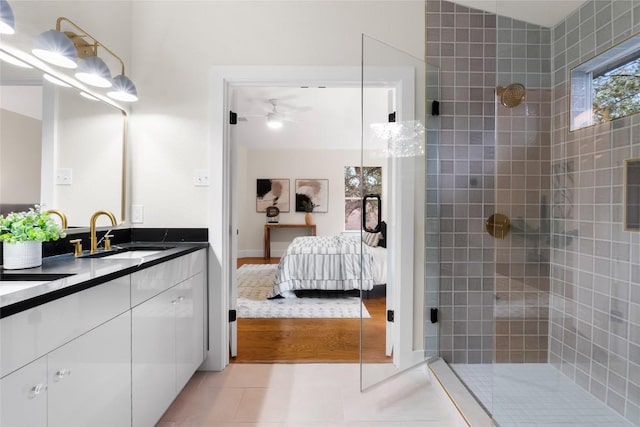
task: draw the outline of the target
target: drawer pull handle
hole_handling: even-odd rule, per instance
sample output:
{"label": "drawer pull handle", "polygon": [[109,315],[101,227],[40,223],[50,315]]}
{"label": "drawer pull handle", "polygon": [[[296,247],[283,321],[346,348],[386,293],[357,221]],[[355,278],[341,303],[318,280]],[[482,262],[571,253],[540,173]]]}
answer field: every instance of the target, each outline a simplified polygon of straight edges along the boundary
{"label": "drawer pull handle", "polygon": [[184,299],[184,297],[183,296],[179,296],[179,297],[171,301],[171,304],[175,305],[176,304],[179,302],[183,301]]}
{"label": "drawer pull handle", "polygon": [[57,378],[62,379],[66,376],[72,375],[71,374],[71,370],[64,368],[63,368],[56,373]]}
{"label": "drawer pull handle", "polygon": [[32,386],[31,392],[29,396],[30,400],[38,396],[43,393],[47,391],[47,385],[43,384],[38,384],[33,387]]}

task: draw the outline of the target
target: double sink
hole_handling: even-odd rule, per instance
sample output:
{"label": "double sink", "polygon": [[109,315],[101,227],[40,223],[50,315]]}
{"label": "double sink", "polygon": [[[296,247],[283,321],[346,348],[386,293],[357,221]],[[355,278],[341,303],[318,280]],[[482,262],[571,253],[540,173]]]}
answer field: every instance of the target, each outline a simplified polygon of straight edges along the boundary
{"label": "double sink", "polygon": [[[22,271],[9,272],[0,270],[0,295],[4,295],[49,282],[72,276],[76,273],[50,273],[20,270]],[[109,260],[115,260],[130,259],[128,260],[142,259],[159,253],[165,250],[175,248],[172,246],[128,246],[126,247],[114,247],[108,251],[103,251],[92,254],[85,255],[78,258],[95,258]]]}

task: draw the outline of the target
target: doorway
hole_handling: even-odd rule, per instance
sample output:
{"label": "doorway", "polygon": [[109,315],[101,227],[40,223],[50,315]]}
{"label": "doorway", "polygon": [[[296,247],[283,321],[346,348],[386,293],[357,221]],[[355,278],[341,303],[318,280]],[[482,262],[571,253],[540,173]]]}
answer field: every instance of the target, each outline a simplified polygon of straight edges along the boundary
{"label": "doorway", "polygon": [[[219,255],[223,287],[214,289],[210,296],[212,323],[212,338],[220,343],[229,342],[233,351],[236,342],[236,322],[228,323],[229,310],[235,310],[235,288],[228,285],[234,283],[237,265],[234,261],[237,252],[237,222],[232,214],[233,198],[233,190],[237,185],[231,174],[233,154],[230,142],[229,110],[230,90],[235,85],[268,85],[276,82],[280,85],[293,82],[308,81],[329,84],[344,84],[344,82],[359,82],[362,86],[362,67],[214,67],[212,75],[212,99],[223,101],[213,105],[212,131],[214,135],[223,135],[221,147],[215,146],[210,155],[223,157],[226,171],[224,181],[211,193],[215,195],[219,190],[223,203],[223,215],[220,219],[223,232],[220,239],[220,248],[216,244],[214,248]],[[424,359],[422,328],[424,307],[412,307],[410,311],[405,312],[395,319],[395,327],[403,332],[392,337],[394,366],[403,367],[412,366]],[[387,70],[387,76],[383,73],[373,77],[381,83],[388,81],[402,82],[406,76],[394,77],[394,66]],[[229,363],[229,353],[223,344],[218,355],[222,367]],[[413,281],[408,281],[401,286],[410,286],[410,293],[414,292]],[[414,88],[414,85],[399,84],[402,89]],[[412,92],[411,96],[404,99],[416,99]],[[421,98],[417,98],[416,102],[422,103]],[[413,73],[409,78],[414,79]],[[413,304],[410,300],[409,307]]]}
{"label": "doorway", "polygon": [[[349,230],[344,205],[352,200],[345,193],[346,170],[361,170],[360,132],[361,95],[359,82],[271,82],[267,85],[245,84],[232,85],[229,92],[229,109],[235,113],[235,125],[231,125],[229,134],[232,147],[235,206],[234,220],[237,224],[236,272],[237,352],[232,361],[237,363],[248,362],[327,362],[358,363],[360,359],[360,312],[358,291],[336,292],[306,290],[297,293],[298,299],[264,300],[265,294],[257,290],[263,279],[274,273],[280,258],[294,238],[311,232],[304,226],[305,212],[297,212],[296,194],[304,192],[303,182],[319,183],[326,187],[326,197],[313,211],[314,232],[319,238],[359,234],[359,220],[353,230]],[[386,309],[385,286],[377,286],[367,296],[365,304],[368,315],[365,324],[372,324],[364,350],[368,358],[383,363],[392,362],[386,354]],[[282,193],[257,197],[263,181],[272,181],[283,187]],[[269,224],[271,257],[265,260],[263,236],[265,224]],[[387,92],[382,88],[377,92],[382,117],[387,117]],[[278,217],[272,220],[266,217],[264,202],[279,207]],[[277,113],[284,125],[276,129],[269,127],[269,119]],[[379,168],[383,169],[383,159],[372,159]],[[351,310],[343,309],[342,303],[351,303]],[[292,307],[310,306],[299,312]],[[336,306],[327,306],[333,300]]]}

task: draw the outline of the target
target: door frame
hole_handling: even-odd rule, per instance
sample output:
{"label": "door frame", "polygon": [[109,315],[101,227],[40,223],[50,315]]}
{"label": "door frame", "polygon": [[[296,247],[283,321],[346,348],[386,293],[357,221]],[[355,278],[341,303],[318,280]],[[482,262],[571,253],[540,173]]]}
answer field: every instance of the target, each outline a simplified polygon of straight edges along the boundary
{"label": "door frame", "polygon": [[[209,209],[211,253],[210,257],[209,286],[209,353],[202,369],[221,370],[229,364],[229,350],[230,338],[234,328],[230,327],[228,316],[229,310],[235,307],[235,302],[230,299],[235,260],[232,252],[232,233],[235,233],[231,189],[236,166],[232,161],[229,118],[230,88],[234,86],[290,86],[297,83],[338,86],[336,85],[357,86],[361,85],[362,71],[360,66],[215,66],[210,68],[210,139],[209,162],[211,169],[222,164],[222,181],[213,183],[209,189],[209,199],[213,202]],[[400,304],[396,306],[395,329],[403,332],[394,336],[394,364],[400,368],[412,366],[424,360],[424,348],[415,348],[413,340],[414,327],[423,322],[423,312],[418,313],[420,321],[415,321],[412,297],[414,290],[414,279],[401,282],[408,284],[399,288],[393,299]],[[408,74],[387,69],[380,77],[380,83],[388,82],[391,77],[402,82],[402,97],[405,110],[413,112],[414,93],[412,84],[405,84]],[[425,278],[417,278],[422,284]]]}

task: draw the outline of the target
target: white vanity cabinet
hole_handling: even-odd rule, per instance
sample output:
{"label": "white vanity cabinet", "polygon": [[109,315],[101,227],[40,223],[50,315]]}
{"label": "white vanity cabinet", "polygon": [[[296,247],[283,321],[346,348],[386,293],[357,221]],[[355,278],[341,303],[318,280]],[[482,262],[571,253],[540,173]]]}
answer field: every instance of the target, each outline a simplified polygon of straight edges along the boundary
{"label": "white vanity cabinet", "polygon": [[0,319],[0,427],[117,427],[136,426],[153,427],[203,361],[205,353],[206,250],[202,249],[138,271]]}
{"label": "white vanity cabinet", "polygon": [[131,361],[130,311],[128,311],[52,352],[48,356],[48,427],[108,427],[129,425],[131,418]]}
{"label": "white vanity cabinet", "polygon": [[47,362],[46,356],[32,362],[12,373],[0,379],[0,427],[43,427],[47,425]]}
{"label": "white vanity cabinet", "polygon": [[[4,331],[11,325],[16,328],[11,330],[13,336],[20,331],[27,334],[20,340],[2,345],[12,345],[14,355],[47,352],[38,359],[10,357],[7,362],[23,366],[0,379],[0,427],[22,426],[26,427],[53,426],[77,427],[96,426],[112,427],[129,425],[131,416],[130,395],[130,350],[131,344],[128,288],[129,276],[104,284],[105,288],[95,287],[25,311],[1,320]],[[35,343],[40,333],[47,333],[48,341]],[[94,309],[92,315],[79,319],[82,313]],[[104,288],[113,291],[109,298],[105,298]],[[79,335],[69,341],[72,334],[69,330],[78,331]],[[109,319],[115,311],[117,317]],[[61,313],[56,310],[67,309]]]}
{"label": "white vanity cabinet", "polygon": [[[177,259],[172,263],[161,264],[132,275],[132,300],[149,298],[132,308],[132,418],[134,426],[145,427],[155,425],[164,412],[200,365],[204,361],[205,290],[206,266],[205,251],[199,251]],[[137,289],[142,290],[137,298],[133,296]],[[182,276],[176,276],[176,272],[180,272]],[[148,298],[153,292],[157,295]],[[167,282],[167,277],[174,282]]]}

